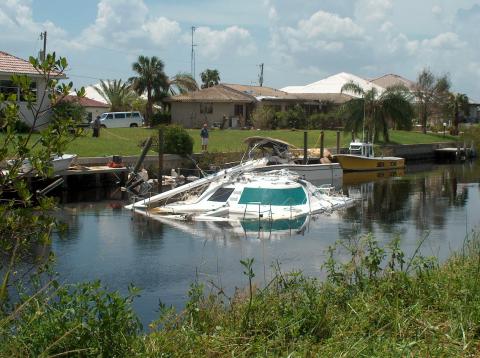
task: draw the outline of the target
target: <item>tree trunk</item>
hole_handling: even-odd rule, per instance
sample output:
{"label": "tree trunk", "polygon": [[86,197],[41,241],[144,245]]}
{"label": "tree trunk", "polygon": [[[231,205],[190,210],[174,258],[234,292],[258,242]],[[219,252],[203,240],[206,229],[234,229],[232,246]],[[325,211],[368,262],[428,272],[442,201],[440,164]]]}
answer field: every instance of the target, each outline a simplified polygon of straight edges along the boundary
{"label": "tree trunk", "polygon": [[458,108],[455,108],[454,123],[454,131],[453,133],[454,135],[458,135],[459,131],[459,112]]}
{"label": "tree trunk", "polygon": [[151,127],[153,126],[152,120],[153,112],[153,106],[151,93],[151,89],[149,87],[147,90],[147,106],[146,110],[147,124],[150,128]]}
{"label": "tree trunk", "polygon": [[427,115],[426,111],[427,110],[423,111],[422,116],[422,133],[425,134],[427,133]]}

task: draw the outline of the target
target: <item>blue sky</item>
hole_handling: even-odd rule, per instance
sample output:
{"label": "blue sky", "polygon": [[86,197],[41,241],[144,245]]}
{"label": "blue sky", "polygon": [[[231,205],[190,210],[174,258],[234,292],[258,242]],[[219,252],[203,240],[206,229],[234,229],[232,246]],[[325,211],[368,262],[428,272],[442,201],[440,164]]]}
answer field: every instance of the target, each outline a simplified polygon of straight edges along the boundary
{"label": "blue sky", "polygon": [[179,72],[190,72],[190,28],[195,25],[196,74],[207,68],[217,68],[224,83],[256,84],[258,80],[259,64],[264,62],[264,85],[280,88],[289,85],[303,85],[339,72],[349,72],[365,78],[375,78],[387,73],[396,73],[414,81],[423,68],[427,67],[437,75],[449,74],[454,90],[465,93],[473,99],[480,99],[480,1],[464,0],[249,0],[240,1],[220,0],[163,0],[159,1],[135,0],[86,0],[80,1],[60,0],[3,0],[0,4],[0,50],[25,58],[38,52],[42,44],[39,38],[40,31],[48,30],[48,49],[68,58],[70,65],[69,78],[78,86],[96,83],[101,79],[126,79],[132,75],[131,64],[140,54],[159,57],[164,61],[167,74],[173,76]]}

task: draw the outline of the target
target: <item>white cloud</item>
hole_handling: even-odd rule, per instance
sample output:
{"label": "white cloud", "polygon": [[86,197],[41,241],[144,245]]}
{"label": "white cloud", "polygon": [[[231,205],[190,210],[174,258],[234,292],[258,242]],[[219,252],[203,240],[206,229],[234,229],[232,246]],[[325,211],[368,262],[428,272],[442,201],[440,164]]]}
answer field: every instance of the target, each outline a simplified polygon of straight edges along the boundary
{"label": "white cloud", "polygon": [[87,49],[89,45],[98,46],[105,46],[112,47],[112,45],[149,48],[152,44],[157,46],[162,44],[164,48],[169,44],[178,39],[181,33],[180,25],[175,21],[162,17],[155,17],[151,15],[149,9],[142,0],[102,0],[98,3],[97,10],[97,16],[95,22],[83,30],[82,34],[71,46],[83,49]]}
{"label": "white cloud", "polygon": [[278,52],[288,53],[289,52],[297,53],[302,52],[307,52],[312,49],[321,51],[332,52],[337,52],[343,49],[346,41],[357,40],[361,39],[364,35],[364,31],[361,27],[354,23],[352,19],[347,17],[343,18],[335,14],[329,13],[322,11],[317,11],[308,18],[298,21],[297,27],[280,27],[272,37],[271,42],[271,47]]}
{"label": "white cloud", "polygon": [[457,50],[461,48],[467,46],[465,42],[461,40],[457,34],[452,32],[445,32],[447,33],[442,33],[432,38],[428,39],[408,41],[406,45],[407,49],[412,53],[419,52],[439,52],[439,55],[442,51],[453,50]]}
{"label": "white cloud", "polygon": [[144,30],[148,33],[150,38],[154,43],[159,45],[167,43],[173,38],[177,37],[181,32],[180,25],[176,22],[163,17],[160,17],[156,19],[146,23],[143,26]]}
{"label": "white cloud", "polygon": [[358,0],[355,4],[355,18],[360,22],[368,22],[383,21],[387,16],[392,7],[392,0]]}
{"label": "white cloud", "polygon": [[432,13],[437,16],[442,14],[443,10],[440,6],[436,5],[435,4],[432,8]]}
{"label": "white cloud", "polygon": [[31,41],[32,38],[38,38],[40,32],[47,30],[49,34],[56,38],[62,38],[66,36],[66,32],[62,29],[54,25],[50,20],[42,23],[34,21],[29,1],[23,0],[8,0],[6,1],[0,2],[0,39],[5,42],[9,41]]}
{"label": "white cloud", "polygon": [[[195,32],[195,42],[197,45],[197,53],[201,56],[217,59],[224,55],[233,56],[231,55],[248,56],[257,50],[249,31],[243,28],[236,26],[232,26],[222,30],[214,30],[208,27],[198,27]],[[184,37],[185,41],[189,38],[186,34]]]}
{"label": "white cloud", "polygon": [[[303,36],[307,38],[323,37],[328,38],[359,38],[363,33],[363,29],[354,23],[352,19],[348,18],[343,18],[335,14],[329,13],[322,11],[318,11],[312,15],[309,19],[299,21],[297,31],[299,36]],[[290,32],[292,33],[296,31],[295,30]]]}

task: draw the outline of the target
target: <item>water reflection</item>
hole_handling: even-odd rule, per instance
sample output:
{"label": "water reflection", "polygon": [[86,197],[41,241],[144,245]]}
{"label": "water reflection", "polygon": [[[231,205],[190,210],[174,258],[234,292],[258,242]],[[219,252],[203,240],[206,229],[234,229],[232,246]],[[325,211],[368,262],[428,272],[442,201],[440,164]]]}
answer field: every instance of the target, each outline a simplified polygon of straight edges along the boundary
{"label": "water reflection", "polygon": [[[257,221],[232,223],[180,222],[168,223],[151,220],[122,209],[123,202],[114,197],[98,202],[93,202],[85,196],[85,202],[65,204],[57,214],[69,226],[64,235],[56,238],[52,246],[57,256],[57,270],[63,280],[70,282],[100,279],[110,287],[125,292],[128,284],[133,283],[143,289],[142,295],[135,306],[145,324],[155,318],[158,299],[181,308],[185,302],[189,284],[195,280],[210,281],[230,292],[246,284],[239,260],[248,257],[255,257],[254,267],[257,283],[267,282],[271,276],[270,264],[278,260],[285,271],[298,269],[309,275],[322,276],[321,267],[325,258],[325,250],[336,241],[360,233],[373,232],[381,242],[389,242],[394,234],[401,233],[402,247],[408,253],[416,248],[419,238],[429,233],[426,249],[443,259],[462,244],[465,233],[479,224],[480,200],[480,166],[472,162],[463,165],[443,166],[409,166],[404,173],[387,174],[379,178],[351,181],[343,186],[344,193],[360,198],[354,207],[327,215],[307,217],[296,222],[285,222],[279,227],[270,227],[268,222]],[[103,193],[94,193],[96,198]]]}

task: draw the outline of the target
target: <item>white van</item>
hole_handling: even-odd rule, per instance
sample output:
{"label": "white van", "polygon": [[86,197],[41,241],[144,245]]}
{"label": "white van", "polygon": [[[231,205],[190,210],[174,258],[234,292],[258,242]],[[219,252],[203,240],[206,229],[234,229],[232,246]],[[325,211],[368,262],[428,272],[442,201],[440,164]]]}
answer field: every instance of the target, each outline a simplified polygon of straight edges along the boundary
{"label": "white van", "polygon": [[138,127],[142,126],[144,121],[143,117],[140,112],[105,112],[100,117],[100,123],[101,127],[106,128],[131,127]]}

